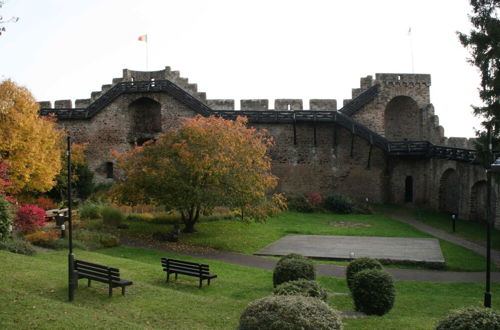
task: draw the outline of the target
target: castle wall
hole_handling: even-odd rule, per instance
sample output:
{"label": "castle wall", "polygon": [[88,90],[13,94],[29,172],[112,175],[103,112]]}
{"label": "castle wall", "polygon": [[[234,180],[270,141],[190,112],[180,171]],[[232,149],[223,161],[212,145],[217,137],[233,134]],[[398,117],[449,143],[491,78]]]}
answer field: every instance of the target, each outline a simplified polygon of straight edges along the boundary
{"label": "castle wall", "polygon": [[[357,200],[369,200],[376,203],[403,203],[408,202],[456,213],[463,219],[477,220],[484,216],[485,184],[486,177],[484,169],[480,165],[442,159],[430,158],[388,157],[383,151],[345,129],[336,126],[332,123],[305,123],[297,122],[295,128],[295,140],[293,125],[288,123],[264,124],[249,124],[260,129],[266,129],[275,139],[275,145],[270,151],[272,162],[272,172],[279,177],[278,192],[305,193],[319,192],[325,195],[335,192],[343,193]],[[97,181],[107,181],[107,166],[114,161],[110,150],[121,152],[129,150],[134,144],[155,137],[156,134],[174,129],[181,124],[181,117],[193,117],[197,113],[166,93],[151,92],[147,93],[122,94],[89,120],[59,120],[59,125],[67,130],[77,143],[88,143],[87,156],[90,168],[95,171]],[[352,90],[353,99],[374,85],[379,85],[379,93],[352,114],[353,119],[390,140],[425,140],[437,145],[470,149],[474,148],[474,139],[456,138],[446,138],[430,100],[430,75],[406,74],[377,74],[374,79],[370,76],[361,79],[360,87]],[[101,91],[92,92],[91,99],[75,100],[75,106],[81,111],[119,82],[150,81],[168,79],[190,95],[215,110],[234,110],[235,100],[207,100],[205,94],[198,92],[197,86],[168,68],[153,72],[124,71],[123,77],[114,79],[111,85],[103,85]],[[282,111],[307,109],[304,102],[298,99],[275,99],[274,109]],[[267,99],[241,100],[241,110],[269,110],[269,104]],[[308,104],[311,110],[337,110],[337,101],[329,99],[314,99]],[[500,187],[496,184],[494,196],[497,218],[500,218]],[[64,109],[71,108],[72,104],[70,100],[55,101],[55,108]],[[146,115],[145,124],[141,125],[141,114],[143,110]],[[42,102],[43,107],[51,108],[50,103]],[[149,103],[153,110],[145,109]]]}
{"label": "castle wall", "polygon": [[346,129],[336,128],[336,133],[332,124],[316,124],[316,147],[314,143],[314,126],[309,124],[296,124],[296,145],[294,145],[292,124],[262,124],[255,127],[267,129],[275,139],[276,144],[270,151],[273,173],[280,178],[277,190],[281,192],[296,193],[304,193],[319,192],[326,195],[337,192],[346,194],[357,200],[363,200],[367,198],[374,202],[381,203],[385,201],[386,184],[384,180],[385,155],[380,149],[373,147],[370,159],[370,168],[368,168],[369,144],[359,137],[355,137],[351,156],[352,135]]}
{"label": "castle wall", "polygon": [[106,162],[114,162],[111,151],[115,150],[119,152],[123,152],[129,150],[140,137],[139,134],[134,132],[133,125],[133,115],[128,105],[136,100],[146,97],[157,102],[161,105],[161,127],[163,132],[176,128],[181,124],[181,117],[190,117],[194,116],[194,112],[165,93],[149,93],[145,94],[140,93],[132,94],[122,95],[117,99],[89,120],[82,120],[60,121],[58,123],[63,129],[67,130],[76,143],[88,143],[86,154],[90,168],[95,171],[96,177],[96,181],[101,182],[108,180],[106,177]]}

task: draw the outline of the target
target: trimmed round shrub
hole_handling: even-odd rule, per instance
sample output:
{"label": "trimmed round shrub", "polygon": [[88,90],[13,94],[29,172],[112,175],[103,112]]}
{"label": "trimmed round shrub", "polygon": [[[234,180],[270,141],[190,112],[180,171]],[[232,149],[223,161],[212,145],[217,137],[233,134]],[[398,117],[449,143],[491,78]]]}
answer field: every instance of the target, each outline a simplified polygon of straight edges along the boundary
{"label": "trimmed round shrub", "polygon": [[441,330],[500,330],[500,312],[489,308],[469,307],[453,311],[453,312],[444,319],[440,321],[436,329]]}
{"label": "trimmed round shrub", "polygon": [[122,223],[125,218],[125,217],[122,211],[114,206],[109,205],[101,208],[100,213],[104,224],[109,226],[113,226],[117,227],[118,226]]}
{"label": "trimmed round shrub", "polygon": [[339,313],[322,301],[314,298],[299,296],[269,296],[250,303],[240,317],[239,330],[281,330],[285,329],[290,330],[298,330],[343,329],[343,326]]}
{"label": "trimmed round shrub", "polygon": [[327,303],[328,298],[327,293],[323,287],[316,281],[312,280],[298,280],[296,281],[292,281],[286,282],[281,284],[275,288],[273,294],[276,295],[282,295],[286,296],[295,295],[317,298]]}
{"label": "trimmed round shrub", "polygon": [[12,222],[13,216],[10,208],[10,204],[7,200],[0,196],[0,241],[3,241],[7,239],[10,235],[10,234],[12,227]]}
{"label": "trimmed round shrub", "polygon": [[391,275],[384,271],[376,269],[366,269],[355,274],[352,285],[351,291],[356,310],[369,315],[383,315],[387,313],[392,309],[395,299],[395,292],[394,281]]}
{"label": "trimmed round shrub", "polygon": [[351,290],[353,279],[355,274],[363,270],[370,269],[376,269],[381,270],[384,268],[378,260],[364,257],[353,260],[349,263],[346,269],[346,278],[347,284],[350,290]]}
{"label": "trimmed round shrub", "polygon": [[325,198],[323,204],[324,208],[334,213],[341,214],[348,214],[353,213],[356,209],[356,204],[347,196],[340,194],[334,194]]}
{"label": "trimmed round shrub", "polygon": [[302,256],[300,258],[295,256],[296,257],[284,256],[276,265],[274,269],[273,276],[273,281],[274,287],[284,282],[293,281],[301,279],[311,280],[315,280],[315,268],[313,262],[309,259]]}
{"label": "trimmed round shrub", "polygon": [[46,217],[45,219],[46,212],[41,208],[35,205],[23,205],[18,209],[16,213],[16,217],[14,223],[14,228],[25,233],[32,233],[42,228],[46,222]]}

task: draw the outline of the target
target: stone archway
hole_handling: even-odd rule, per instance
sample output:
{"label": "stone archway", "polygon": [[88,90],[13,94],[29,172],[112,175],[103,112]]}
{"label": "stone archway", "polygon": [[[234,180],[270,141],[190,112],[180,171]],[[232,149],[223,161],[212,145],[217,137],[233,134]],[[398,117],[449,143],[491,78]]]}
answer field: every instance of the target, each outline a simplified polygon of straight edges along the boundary
{"label": "stone archway", "polygon": [[141,144],[148,140],[154,139],[157,133],[162,132],[161,113],[161,106],[158,102],[146,97],[142,97],[129,104],[129,112],[131,116],[132,123],[131,127],[132,131],[131,133],[133,141],[139,144]]}
{"label": "stone archway", "polygon": [[450,168],[442,173],[439,185],[439,210],[441,211],[453,213],[458,214],[459,209],[460,193],[459,178],[456,170]]}
{"label": "stone archway", "polygon": [[422,140],[422,120],[418,106],[415,100],[407,96],[396,96],[387,105],[385,111],[385,117],[384,121],[385,135],[387,139],[396,141],[401,140]]}
{"label": "stone archway", "polygon": [[[470,220],[477,221],[487,221],[487,180],[482,180],[475,183],[471,188],[470,213]],[[496,215],[496,193],[492,188],[491,202],[492,200],[492,213]]]}

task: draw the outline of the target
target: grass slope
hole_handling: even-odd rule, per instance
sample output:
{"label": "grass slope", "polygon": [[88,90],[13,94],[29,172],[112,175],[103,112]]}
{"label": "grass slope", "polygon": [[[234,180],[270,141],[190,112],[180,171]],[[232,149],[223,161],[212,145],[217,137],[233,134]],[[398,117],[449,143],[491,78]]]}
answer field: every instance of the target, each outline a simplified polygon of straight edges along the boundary
{"label": "grass slope", "polygon": [[[210,261],[211,270],[219,276],[210,287],[197,288],[197,279],[183,276],[166,285],[158,258],[172,254],[144,249],[121,247],[91,252],[76,251],[77,258],[112,266],[119,267],[124,278],[134,281],[134,285],[127,289],[127,295],[122,297],[116,288],[114,297],[108,298],[106,285],[96,282],[92,288],[87,288],[85,279],[81,281],[73,303],[67,303],[67,252],[63,251],[46,253],[31,257],[0,251],[0,278],[0,328],[5,329],[88,329],[235,329],[240,315],[248,302],[270,294],[272,290],[272,274],[268,271]],[[484,290],[482,284],[451,284],[398,282],[396,304],[390,313],[382,317],[376,316],[359,319],[343,319],[347,329],[433,329],[438,321],[452,309],[470,305],[481,306]],[[340,310],[352,310],[353,308],[344,280],[321,276],[320,281],[329,292],[344,293],[330,297],[329,304]],[[492,288],[493,297],[500,295],[500,285],[494,284]]]}

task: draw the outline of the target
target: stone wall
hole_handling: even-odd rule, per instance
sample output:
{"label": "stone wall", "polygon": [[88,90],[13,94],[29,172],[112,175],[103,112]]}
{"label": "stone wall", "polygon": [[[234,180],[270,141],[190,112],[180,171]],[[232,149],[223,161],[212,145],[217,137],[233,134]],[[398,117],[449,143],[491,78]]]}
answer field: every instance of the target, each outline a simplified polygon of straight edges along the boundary
{"label": "stone wall", "polygon": [[[251,124],[261,129],[267,129],[275,139],[276,145],[270,151],[273,173],[279,177],[278,191],[304,193],[320,192],[326,195],[335,191],[346,194],[357,200],[368,200],[378,203],[414,203],[445,211],[458,213],[461,218],[477,220],[484,216],[485,173],[481,166],[442,159],[389,157],[380,149],[350,132],[331,123],[299,123],[294,127],[291,123]],[[192,117],[197,113],[167,93],[151,92],[146,93],[122,94],[89,120],[60,120],[59,125],[67,130],[77,143],[88,143],[87,154],[90,168],[94,170],[98,181],[109,181],[107,170],[113,161],[111,150],[122,152],[159,134],[178,127],[184,117]],[[374,85],[380,86],[378,94],[352,114],[352,118],[390,140],[427,140],[434,144],[458,148],[474,148],[474,139],[445,138],[429,97],[430,75],[408,74],[377,74],[374,79],[370,76],[361,79],[360,87],[352,90],[353,100]],[[164,70],[149,72],[125,70],[122,78],[115,78],[110,85],[103,85],[100,91],[93,92],[90,99],[75,100],[75,111],[82,111],[116,84],[122,82],[169,80],[198,100],[215,110],[234,110],[235,100],[207,100],[205,94],[198,91],[196,86],[168,67]],[[299,99],[276,99],[272,106],[278,111],[307,111],[306,102]],[[268,99],[241,100],[241,110],[267,111],[270,106]],[[309,110],[337,110],[337,101],[330,99],[315,99],[309,101]],[[72,100],[59,100],[54,103],[55,108],[71,111]],[[500,205],[498,188],[496,184],[494,203]],[[51,108],[51,102],[41,102],[42,108]]]}

